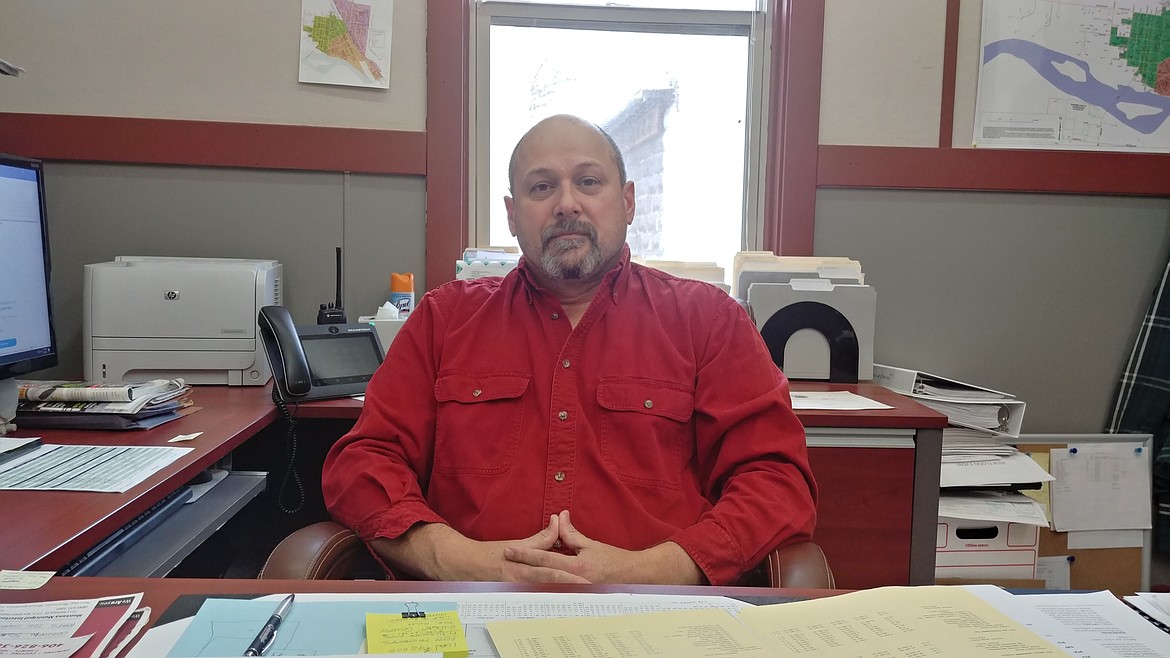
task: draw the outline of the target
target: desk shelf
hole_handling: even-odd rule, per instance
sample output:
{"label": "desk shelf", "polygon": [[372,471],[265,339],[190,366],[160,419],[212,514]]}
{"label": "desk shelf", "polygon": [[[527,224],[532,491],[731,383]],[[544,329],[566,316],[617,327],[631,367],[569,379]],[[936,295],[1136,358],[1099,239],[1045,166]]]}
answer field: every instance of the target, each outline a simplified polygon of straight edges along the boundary
{"label": "desk shelf", "polygon": [[252,471],[232,471],[218,484],[196,501],[183,507],[93,575],[111,577],[164,577],[195,549],[266,488],[267,473]]}

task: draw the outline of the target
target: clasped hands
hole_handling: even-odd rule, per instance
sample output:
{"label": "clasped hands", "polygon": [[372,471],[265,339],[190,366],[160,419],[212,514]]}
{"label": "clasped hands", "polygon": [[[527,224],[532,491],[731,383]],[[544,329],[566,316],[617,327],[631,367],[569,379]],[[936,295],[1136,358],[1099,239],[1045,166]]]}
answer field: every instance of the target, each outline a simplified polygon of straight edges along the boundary
{"label": "clasped hands", "polygon": [[520,582],[683,584],[704,584],[706,578],[680,545],[668,541],[642,550],[626,550],[591,539],[573,527],[567,510],[549,517],[548,525],[532,536],[518,540],[481,542],[469,539],[446,526],[431,524],[418,528],[431,535],[435,570],[430,576],[445,580],[475,580]]}

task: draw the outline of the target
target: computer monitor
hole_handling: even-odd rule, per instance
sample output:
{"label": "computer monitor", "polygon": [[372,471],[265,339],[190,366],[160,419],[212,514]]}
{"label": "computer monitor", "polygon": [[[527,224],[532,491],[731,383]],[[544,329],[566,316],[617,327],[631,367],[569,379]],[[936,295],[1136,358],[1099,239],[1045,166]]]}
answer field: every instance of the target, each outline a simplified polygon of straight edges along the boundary
{"label": "computer monitor", "polygon": [[0,154],[0,242],[2,254],[0,258],[0,433],[4,433],[15,414],[16,388],[14,379],[57,365],[58,358],[51,303],[49,242],[47,229],[42,161]]}

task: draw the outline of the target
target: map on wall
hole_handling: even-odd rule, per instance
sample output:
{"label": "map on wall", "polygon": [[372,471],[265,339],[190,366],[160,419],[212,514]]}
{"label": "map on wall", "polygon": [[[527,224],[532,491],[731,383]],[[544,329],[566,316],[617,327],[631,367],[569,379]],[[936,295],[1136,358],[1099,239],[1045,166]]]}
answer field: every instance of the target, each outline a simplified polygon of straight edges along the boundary
{"label": "map on wall", "polygon": [[981,42],[981,61],[974,127],[974,146],[989,147],[1170,152],[1170,0],[1120,0],[1107,2],[1056,0],[984,0]]}
{"label": "map on wall", "polygon": [[350,0],[302,0],[302,19],[299,82],[381,88],[388,88],[393,5],[393,0],[365,0],[361,3]]}

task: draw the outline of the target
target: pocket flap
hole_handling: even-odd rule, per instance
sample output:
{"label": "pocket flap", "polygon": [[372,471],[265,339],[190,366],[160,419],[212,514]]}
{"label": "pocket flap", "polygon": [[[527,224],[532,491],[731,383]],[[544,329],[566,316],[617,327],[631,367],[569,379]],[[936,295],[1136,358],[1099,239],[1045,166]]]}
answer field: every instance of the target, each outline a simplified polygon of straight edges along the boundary
{"label": "pocket flap", "polygon": [[597,400],[599,405],[609,410],[638,412],[673,419],[681,422],[689,420],[694,410],[694,388],[667,381],[639,378],[612,378],[603,380],[598,384]]}
{"label": "pocket flap", "polygon": [[479,376],[460,374],[447,374],[438,377],[435,384],[435,397],[438,402],[476,403],[502,399],[511,399],[521,397],[531,378],[521,375],[502,374]]}

